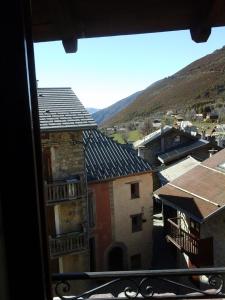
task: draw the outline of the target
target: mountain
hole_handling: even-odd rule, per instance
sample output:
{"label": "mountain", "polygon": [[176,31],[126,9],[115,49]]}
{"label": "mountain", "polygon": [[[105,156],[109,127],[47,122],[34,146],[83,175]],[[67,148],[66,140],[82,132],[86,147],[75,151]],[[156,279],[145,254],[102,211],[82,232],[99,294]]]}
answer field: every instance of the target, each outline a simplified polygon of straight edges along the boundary
{"label": "mountain", "polygon": [[86,110],[91,114],[92,114],[100,110],[100,109],[90,107],[86,107]]}
{"label": "mountain", "polygon": [[140,95],[141,91],[139,91],[123,99],[118,101],[112,105],[106,108],[100,110],[94,113],[92,116],[96,122],[97,124],[101,124],[109,119],[125,108],[129,105]]}
{"label": "mountain", "polygon": [[109,126],[130,121],[134,119],[143,118],[157,112],[165,112],[171,109],[182,109],[184,110],[194,108],[196,109],[201,106],[214,103],[224,106],[225,104],[225,46],[223,48],[215,51],[211,54],[205,56],[195,61],[173,75],[156,82],[148,87],[138,95],[135,101],[107,121],[102,125]]}

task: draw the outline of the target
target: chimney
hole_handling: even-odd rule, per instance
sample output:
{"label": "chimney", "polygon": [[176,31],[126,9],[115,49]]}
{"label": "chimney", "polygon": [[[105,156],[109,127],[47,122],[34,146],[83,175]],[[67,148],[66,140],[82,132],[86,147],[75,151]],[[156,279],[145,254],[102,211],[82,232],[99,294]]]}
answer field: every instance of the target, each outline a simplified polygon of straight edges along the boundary
{"label": "chimney", "polygon": [[209,157],[211,157],[217,152],[219,151],[213,148],[207,151],[209,151]]}

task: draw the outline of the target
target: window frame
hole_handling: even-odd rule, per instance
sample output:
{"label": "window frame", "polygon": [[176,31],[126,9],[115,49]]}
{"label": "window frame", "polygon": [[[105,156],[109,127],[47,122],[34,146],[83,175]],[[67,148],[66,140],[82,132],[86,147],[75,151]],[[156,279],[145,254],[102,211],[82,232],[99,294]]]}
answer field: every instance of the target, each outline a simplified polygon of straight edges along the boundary
{"label": "window frame", "polygon": [[[142,216],[143,214],[141,213],[136,214],[130,215],[131,221],[131,229],[132,233],[139,232],[143,230],[143,226],[142,222],[143,224]],[[134,222],[135,218],[138,218],[136,219],[137,221],[137,222],[135,225]]]}
{"label": "window frame", "polygon": [[[140,182],[138,181],[136,182],[134,182],[130,183],[130,193],[131,195],[130,194],[131,199],[136,199],[140,198]],[[132,191],[133,188],[131,187],[134,187],[134,190]]]}
{"label": "window frame", "polygon": [[[7,192],[10,191],[11,183],[6,177],[1,183],[2,189],[0,201],[1,215],[0,226],[1,232],[0,241],[6,251],[3,255],[6,266],[1,272],[1,276],[7,281],[5,287],[1,281],[0,286],[0,296],[3,292],[7,296],[2,299],[16,299],[22,294],[24,300],[31,298],[40,300],[47,299],[52,299],[50,283],[50,275],[48,271],[48,253],[47,248],[48,244],[47,239],[43,238],[45,232],[44,211],[44,200],[40,146],[40,132],[38,118],[38,114],[33,46],[33,42],[31,32],[31,21],[29,1],[19,1],[12,3],[4,2],[4,9],[2,9],[2,15],[10,15],[10,26],[7,27],[6,33],[3,37],[5,47],[0,48],[4,59],[2,68],[6,79],[6,84],[2,90],[2,104],[4,111],[12,113],[11,122],[4,122],[3,138],[5,136],[4,151],[4,159],[7,163],[2,165],[2,173],[7,176],[9,167],[15,162],[14,168],[18,170],[23,170],[24,175],[23,180],[26,184],[20,185],[20,177],[14,188],[17,192],[16,197],[21,201],[14,201],[12,210],[11,194]],[[12,225],[19,224],[21,229],[26,229],[28,224],[31,231],[29,238],[24,238],[25,234],[21,234],[23,242],[15,255],[15,226],[12,231],[8,224],[8,220],[11,220]],[[32,264],[27,259],[27,251],[30,247],[34,250]],[[198,270],[192,270],[179,271],[179,275],[186,274],[198,274]],[[213,267],[203,274],[213,273]],[[14,131],[12,136],[6,136],[12,133],[12,127]],[[225,270],[221,270],[220,274],[225,274]],[[19,276],[14,272],[19,269]],[[40,279],[35,281],[35,276]],[[214,270],[218,275],[218,269]],[[9,101],[9,90],[10,92],[10,101]],[[200,276],[203,272],[199,271]],[[3,121],[5,117],[3,113]]]}

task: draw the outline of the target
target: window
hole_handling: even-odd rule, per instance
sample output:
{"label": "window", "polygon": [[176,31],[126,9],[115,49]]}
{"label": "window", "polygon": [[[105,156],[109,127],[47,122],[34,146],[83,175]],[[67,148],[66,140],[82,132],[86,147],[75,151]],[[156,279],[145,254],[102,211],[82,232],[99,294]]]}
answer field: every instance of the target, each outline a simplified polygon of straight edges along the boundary
{"label": "window", "polygon": [[180,136],[178,134],[174,139],[174,143],[180,143]]}
{"label": "window", "polygon": [[196,236],[197,237],[201,236],[200,235],[200,224],[194,220],[192,219],[190,219],[190,233]]}
{"label": "window", "polygon": [[140,197],[139,190],[139,184],[137,181],[136,183],[132,183],[131,186],[131,199],[138,198]]}
{"label": "window", "polygon": [[131,256],[130,261],[132,271],[133,270],[137,270],[141,268],[141,254],[138,254]]}
{"label": "window", "polygon": [[131,215],[132,225],[132,232],[137,232],[142,230],[142,214],[137,214],[135,215]]}

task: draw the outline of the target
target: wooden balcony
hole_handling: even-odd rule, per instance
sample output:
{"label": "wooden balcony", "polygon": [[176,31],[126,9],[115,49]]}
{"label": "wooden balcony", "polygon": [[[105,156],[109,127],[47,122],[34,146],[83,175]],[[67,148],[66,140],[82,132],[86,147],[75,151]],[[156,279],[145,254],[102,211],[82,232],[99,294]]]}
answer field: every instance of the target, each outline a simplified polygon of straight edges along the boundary
{"label": "wooden balcony", "polygon": [[179,249],[184,252],[188,254],[198,255],[199,253],[200,245],[200,241],[202,241],[192,234],[187,232],[183,229],[181,227],[179,223],[179,218],[178,218],[167,219],[168,223],[168,229],[169,233],[167,234],[166,239],[172,243]]}
{"label": "wooden balcony", "polygon": [[45,186],[45,192],[47,204],[55,204],[59,202],[76,200],[77,199],[82,198],[84,195],[84,181],[82,180],[75,180],[73,181],[63,181],[50,183],[46,183]]}
{"label": "wooden balcony", "polygon": [[49,239],[50,253],[51,257],[55,257],[64,255],[69,254],[74,252],[76,253],[81,252],[87,249],[87,245],[86,238],[84,233],[76,232],[72,233],[59,235],[53,238],[54,237],[49,237]]}

